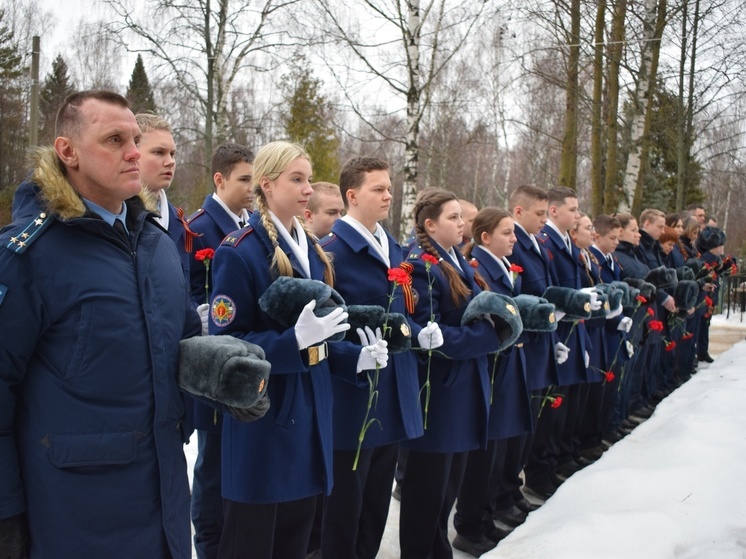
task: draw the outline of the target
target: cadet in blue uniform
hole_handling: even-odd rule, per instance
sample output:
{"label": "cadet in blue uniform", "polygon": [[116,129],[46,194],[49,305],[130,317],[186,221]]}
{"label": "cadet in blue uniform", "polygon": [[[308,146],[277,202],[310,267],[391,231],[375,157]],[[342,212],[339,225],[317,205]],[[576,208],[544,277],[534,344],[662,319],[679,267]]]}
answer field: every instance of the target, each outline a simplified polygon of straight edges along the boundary
{"label": "cadet in blue uniform", "polygon": [[[423,327],[432,319],[440,325],[445,342],[429,363],[427,355],[420,354],[418,360],[420,386],[425,384],[429,369],[430,397],[423,437],[401,442],[408,452],[401,493],[400,526],[401,559],[432,557],[451,557],[452,551],[448,536],[448,518],[460,486],[469,451],[486,445],[488,421],[489,389],[488,355],[496,351],[501,344],[494,327],[485,319],[462,327],[461,319],[468,303],[480,290],[474,271],[457,249],[462,239],[463,223],[458,199],[453,193],[438,189],[427,189],[420,193],[414,207],[417,241],[406,260],[413,265],[413,287],[419,297],[412,318]],[[427,396],[427,389],[421,391],[423,409]]]}
{"label": "cadet in blue uniform", "polygon": [[[184,274],[175,246],[156,222],[155,201],[141,186],[138,164],[140,130],[125,98],[107,91],[85,91],[68,96],[58,113],[55,146],[36,151],[32,176],[16,190],[17,208],[34,216],[10,224],[0,234],[0,395],[0,557],[77,559],[81,557],[187,559],[191,558],[188,481],[184,453],[184,407],[177,384],[180,339],[200,334],[199,320],[190,303]],[[7,547],[11,541],[21,542],[23,534],[29,534],[29,551]]]}
{"label": "cadet in blue uniform", "polygon": [[[528,385],[532,393],[532,415],[535,432],[525,440],[522,462],[527,467],[530,462],[536,475],[531,479],[526,479],[526,486],[538,497],[546,499],[557,489],[550,481],[551,466],[547,459],[549,436],[555,416],[561,414],[561,407],[556,409],[546,406],[541,411],[541,404],[552,388],[559,385],[557,362],[567,359],[567,349],[555,333],[532,332],[527,335],[524,345]],[[516,242],[510,260],[522,268],[520,292],[541,297],[549,286],[553,285],[550,262],[546,250],[535,238],[547,221],[548,197],[544,189],[529,184],[515,188],[510,197],[510,205],[515,225]],[[525,500],[517,489],[513,497],[519,509]],[[502,505],[506,508],[514,503],[503,501]]]}
{"label": "cadet in blue uniform", "polygon": [[[376,558],[385,527],[390,503],[390,495],[400,441],[423,436],[423,424],[416,359],[412,350],[391,355],[387,367],[380,368],[375,409],[371,413],[376,422],[366,431],[357,466],[353,469],[361,428],[365,422],[369,388],[366,372],[358,361],[359,345],[341,342],[332,347],[331,364],[335,372],[347,368],[351,374],[333,377],[334,407],[334,488],[326,503],[322,536],[322,555],[325,559]],[[387,309],[392,288],[387,271],[402,264],[401,248],[378,222],[387,217],[392,198],[388,163],[372,157],[357,157],[347,162],[341,171],[340,186],[348,213],[333,224],[332,232],[320,243],[335,263],[337,289],[348,305],[376,305]],[[436,323],[424,329],[412,322],[413,337],[423,349],[438,347],[443,341]],[[404,294],[400,286],[394,295],[390,311],[407,315]]]}
{"label": "cadet in blue uniform", "polygon": [[[496,528],[493,522],[497,494],[505,485],[504,476],[509,480],[518,477],[523,467],[520,463],[521,449],[519,445],[508,445],[508,441],[531,432],[532,428],[531,397],[527,382],[523,344],[520,338],[515,345],[490,358],[491,384],[491,398],[487,449],[472,450],[469,454],[467,468],[458,497],[454,525],[459,535],[453,545],[458,549],[464,548],[475,555],[486,548],[491,548],[507,534]],[[516,240],[513,220],[507,211],[495,208],[485,208],[478,213],[473,223],[473,243],[467,247],[466,256],[489,286],[492,291],[512,297],[520,293],[520,274],[511,270],[511,264],[507,259],[512,253]],[[512,505],[509,509],[499,511],[508,521],[518,523],[524,521],[526,513]],[[484,537],[493,545],[485,544]]]}
{"label": "cadet in blue uniform", "polygon": [[265,416],[252,423],[241,423],[230,417],[223,418],[222,489],[225,500],[225,519],[218,555],[221,559],[245,557],[264,559],[301,559],[305,557],[317,495],[329,492],[332,486],[332,390],[325,340],[350,327],[345,322],[347,313],[338,308],[323,317],[314,315],[315,299],[306,304],[293,327],[283,326],[260,308],[259,299],[278,276],[287,276],[322,280],[331,285],[333,274],[331,264],[322,250],[294,216],[302,214],[311,193],[311,161],[301,147],[287,142],[273,142],[261,148],[254,159],[254,179],[257,211],[250,216],[249,227],[230,234],[215,253],[211,302],[210,333],[238,336],[263,348],[272,368],[267,390],[272,405]]}
{"label": "cadet in blue uniform", "polygon": [[[201,208],[189,218],[189,227],[197,235],[194,239],[192,256],[203,249],[217,249],[221,242],[230,232],[243,228],[248,222],[249,215],[248,211],[253,205],[253,167],[254,153],[249,149],[236,143],[226,143],[217,147],[212,155],[211,168],[215,192],[206,197]],[[194,526],[194,545],[198,559],[216,559],[223,525],[223,501],[221,491],[221,449],[222,415],[205,403],[194,402],[195,427],[198,432],[198,457],[194,467],[191,509],[192,522]],[[190,275],[192,297],[196,305],[201,305],[210,300],[208,290],[212,285],[212,266],[208,269],[203,262],[192,261]]]}

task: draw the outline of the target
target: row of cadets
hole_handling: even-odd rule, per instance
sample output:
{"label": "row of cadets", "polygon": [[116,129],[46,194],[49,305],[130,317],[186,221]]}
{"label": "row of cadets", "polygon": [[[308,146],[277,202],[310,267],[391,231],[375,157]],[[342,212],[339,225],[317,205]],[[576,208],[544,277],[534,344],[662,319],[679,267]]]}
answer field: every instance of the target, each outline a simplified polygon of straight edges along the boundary
{"label": "row of cadets", "polygon": [[[339,308],[323,316],[314,315],[315,298],[303,307],[293,325],[284,325],[260,308],[259,299],[277,278],[285,276],[318,280],[330,285],[334,282],[331,263],[313,236],[308,234],[295,216],[302,214],[312,193],[310,179],[312,172],[310,158],[300,146],[286,142],[273,142],[262,147],[256,154],[253,179],[257,210],[249,218],[249,226],[227,237],[216,251],[213,269],[210,333],[238,336],[263,348],[272,367],[268,390],[271,406],[260,420],[246,424],[231,416],[224,417],[222,448],[222,477],[225,518],[218,554],[221,559],[243,557],[295,559],[305,557],[314,516],[317,496],[330,491],[332,486],[332,385],[325,340],[348,330],[347,313]],[[361,353],[371,353],[370,348],[360,348]]]}
{"label": "row of cadets", "polygon": [[[560,321],[557,332],[561,342],[569,348],[569,358],[558,366],[559,376],[559,390],[564,396],[563,403],[553,425],[552,440],[547,458],[550,464],[549,478],[554,485],[559,486],[561,480],[557,478],[557,468],[563,465],[571,467],[579,452],[578,429],[585,410],[589,383],[601,382],[603,377],[589,368],[590,346],[584,322]],[[537,238],[546,250],[552,263],[551,270],[554,285],[577,290],[585,289],[594,294],[593,288],[583,288],[579,264],[580,252],[570,239],[569,231],[575,227],[580,217],[577,197],[573,189],[565,187],[553,187],[548,190],[548,220]],[[530,463],[526,477],[533,480],[537,474]],[[595,311],[599,310],[600,302],[594,299],[591,309]]]}
{"label": "row of cadets", "polygon": [[[211,164],[214,192],[208,195],[199,209],[189,217],[189,227],[196,235],[193,245],[193,256],[208,249],[216,250],[224,238],[232,232],[244,228],[248,223],[250,210],[253,206],[253,167],[254,153],[247,147],[233,143],[226,143],[217,147],[212,155]],[[208,405],[195,401],[194,412],[198,441],[198,455],[194,468],[191,508],[191,516],[194,529],[194,547],[198,559],[216,559],[223,526],[223,500],[221,490],[221,439],[223,416]],[[209,301],[213,270],[212,266],[193,260],[191,264],[190,277],[191,295],[195,304],[201,305]]]}
{"label": "row of cadets", "polygon": [[429,557],[452,557],[452,549],[448,537],[448,519],[462,481],[469,451],[485,446],[487,440],[490,381],[487,356],[500,348],[500,341],[494,326],[485,318],[466,325],[460,323],[466,307],[485,285],[457,249],[462,240],[463,222],[459,200],[453,193],[439,189],[427,189],[419,193],[414,210],[416,240],[406,260],[413,265],[413,287],[419,297],[412,317],[423,327],[432,319],[440,325],[445,342],[438,352],[418,354],[419,386],[424,386],[429,376],[430,388],[421,391],[421,403],[424,409],[429,394],[429,406],[425,412],[426,428],[422,437],[401,442],[408,452],[402,485],[399,534],[402,559]]}
{"label": "row of cadets", "polygon": [[[534,432],[514,444],[521,453],[520,463],[524,466],[524,474],[532,472],[532,476],[526,478],[526,487],[536,496],[546,499],[557,490],[550,478],[553,466],[549,461],[550,436],[555,417],[562,413],[562,407],[542,406],[546,399],[554,396],[553,388],[559,385],[557,365],[568,358],[567,347],[560,342],[556,333],[533,332],[528,335],[524,345],[528,386],[531,391]],[[509,203],[514,221],[516,240],[510,261],[522,268],[521,279],[521,292],[539,297],[553,284],[549,256],[543,245],[537,242],[536,236],[547,222],[548,196],[544,189],[531,185],[523,185],[515,189],[510,196]],[[523,497],[518,479],[514,491],[498,503],[498,507],[506,509],[515,505],[520,507]]]}
{"label": "row of cadets", "polygon": [[[376,404],[366,419],[366,412],[369,395],[369,375],[374,375],[375,363],[366,363],[359,359],[360,345],[341,341],[332,347],[334,413],[334,486],[324,508],[321,548],[321,556],[327,559],[354,557],[372,559],[376,557],[385,528],[390,504],[390,497],[400,442],[423,436],[423,418],[419,395],[420,385],[414,351],[390,353],[388,364],[379,368]],[[348,305],[375,305],[408,317],[403,288],[398,284],[389,308],[392,285],[387,271],[400,267],[402,260],[401,248],[379,222],[387,218],[392,200],[389,167],[385,161],[371,157],[356,157],[346,163],[341,171],[340,188],[347,214],[333,223],[332,232],[322,239],[321,245],[335,263],[337,289]],[[409,318],[409,325],[396,326],[410,330],[420,349],[434,349],[444,342],[437,323],[418,324]],[[368,419],[375,421],[365,433],[360,454],[356,457],[362,427]]]}
{"label": "row of cadets", "polygon": [[[528,513],[512,503],[511,497],[523,466],[521,462],[521,444],[532,430],[531,396],[526,377],[526,359],[522,345],[527,333],[515,345],[489,357],[489,365],[492,377],[487,447],[471,451],[457,501],[454,526],[458,534],[452,544],[455,548],[477,556],[495,547],[509,532],[496,527],[493,521],[495,514],[503,521],[515,525],[524,521]],[[521,275],[512,269],[508,258],[512,253],[516,241],[514,221],[506,210],[486,207],[477,214],[472,226],[473,240],[466,248],[465,254],[492,291],[511,297],[521,294]],[[512,504],[498,510],[496,504],[505,494]],[[521,496],[518,501],[529,511],[537,508]]]}
{"label": "row of cadets", "polygon": [[[703,289],[698,295],[696,311],[687,317],[684,323],[684,330],[693,335],[687,339],[682,337],[679,341],[677,346],[676,367],[677,379],[682,382],[686,381],[696,372],[697,342],[702,322],[702,318],[705,311],[703,307],[704,297],[709,293]],[[692,216],[682,217],[679,213],[666,216],[666,223],[678,233],[678,239],[673,251],[678,253],[685,262],[698,260],[700,255],[696,243],[700,230],[700,224],[697,218]]]}
{"label": "row of cadets", "polygon": [[[589,370],[601,377],[602,381],[589,384],[587,400],[579,431],[580,459],[576,457],[571,469],[565,473],[569,475],[600,457],[602,439],[619,385],[621,367],[617,364],[624,362],[626,354],[625,336],[632,326],[631,318],[623,316],[621,303],[615,308],[610,308],[604,317],[593,318],[584,322],[591,342]],[[592,221],[587,215],[582,213],[577,225],[571,232],[572,241],[580,250],[581,280],[584,287],[604,286],[619,280],[619,267],[614,262],[612,254],[618,242],[619,228],[618,220],[609,216],[601,215]]]}

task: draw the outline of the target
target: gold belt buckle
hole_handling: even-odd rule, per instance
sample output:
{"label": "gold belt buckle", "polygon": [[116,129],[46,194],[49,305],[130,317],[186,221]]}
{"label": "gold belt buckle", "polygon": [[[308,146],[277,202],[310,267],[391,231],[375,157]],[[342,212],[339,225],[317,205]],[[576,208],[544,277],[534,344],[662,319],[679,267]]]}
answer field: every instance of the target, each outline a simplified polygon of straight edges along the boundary
{"label": "gold belt buckle", "polygon": [[307,348],[308,352],[308,359],[309,365],[316,365],[322,361],[327,358],[327,342],[323,342],[323,343],[316,346],[311,346]]}

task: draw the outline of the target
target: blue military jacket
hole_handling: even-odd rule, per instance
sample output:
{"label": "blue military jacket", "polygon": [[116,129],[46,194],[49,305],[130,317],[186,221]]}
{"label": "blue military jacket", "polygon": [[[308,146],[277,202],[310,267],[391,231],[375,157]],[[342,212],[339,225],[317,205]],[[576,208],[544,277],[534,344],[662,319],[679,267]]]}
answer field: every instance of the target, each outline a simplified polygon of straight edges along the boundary
{"label": "blue military jacket", "polygon": [[[532,431],[531,397],[526,376],[526,361],[523,346],[529,332],[525,332],[517,341],[515,345],[501,352],[497,357],[491,355],[489,360],[492,399],[489,418],[489,439],[503,439]],[[475,246],[472,250],[471,256],[478,264],[477,270],[487,283],[492,291],[512,297],[520,293],[521,275],[517,273],[514,285],[493,257],[482,246]]]}
{"label": "blue military jacket", "polygon": [[[524,269],[521,275],[521,292],[536,296],[541,297],[549,286],[553,285],[550,270],[550,262],[546,251],[540,243],[538,253],[528,234],[520,227],[516,225],[515,234],[517,239],[510,259],[512,263],[520,266]],[[529,387],[532,391],[559,385],[557,365],[554,355],[554,346],[559,340],[556,333],[528,332],[524,348],[527,361],[526,367]]]}
{"label": "blue military jacket", "polygon": [[[440,326],[445,343],[433,353],[430,368],[431,393],[425,431],[422,437],[402,442],[403,447],[420,451],[445,453],[469,451],[485,446],[487,439],[489,396],[490,387],[487,356],[499,348],[499,340],[494,328],[488,321],[482,319],[462,327],[461,319],[468,303],[480,290],[474,279],[474,270],[457,251],[457,257],[460,264],[460,277],[472,293],[464,302],[454,303],[449,283],[437,265],[431,266],[428,274],[426,263],[422,258],[425,250],[414,244],[406,260],[413,265],[413,287],[418,296],[413,318],[422,327],[433,317]],[[421,387],[427,381],[428,357],[426,352],[418,356],[419,377]],[[440,257],[450,262],[450,256],[431,239]],[[421,391],[421,401],[424,409],[426,390]],[[432,296],[427,288],[432,284]]]}
{"label": "blue military jacket", "polygon": [[[259,299],[275,278],[268,267],[274,250],[258,212],[251,215],[248,227],[228,236],[216,251],[213,267],[210,333],[236,336],[262,347],[272,367],[267,390],[272,405],[265,416],[251,423],[242,423],[228,416],[224,416],[222,438],[222,490],[224,498],[245,503],[275,503],[295,500],[330,491],[332,486],[332,393],[329,362],[325,360],[309,367],[306,350],[299,350],[293,326],[285,328],[259,308]],[[308,239],[311,279],[323,280],[324,265]],[[287,254],[297,277],[306,277],[285,239],[279,238],[279,245]]]}
{"label": "blue military jacket", "polygon": [[[423,421],[419,398],[419,387],[416,358],[413,351],[389,355],[388,365],[379,372],[377,403],[371,417],[377,420],[365,433],[363,448],[371,448],[406,439],[416,438],[423,434]],[[387,310],[393,284],[388,279],[388,266],[362,235],[346,222],[337,219],[330,234],[321,243],[325,251],[332,254],[335,267],[335,286],[348,305],[377,305]],[[358,447],[358,437],[365,418],[369,391],[369,385],[364,374],[356,374],[357,361],[361,350],[361,345],[345,341],[333,345],[330,364],[335,373],[332,384],[334,392],[334,449],[353,450]],[[388,233],[390,268],[398,267],[402,260],[401,248]],[[389,311],[407,315],[401,286],[397,288]],[[420,327],[413,323],[411,329],[414,342]],[[346,371],[344,375],[336,373]]]}
{"label": "blue military jacket", "polygon": [[39,150],[33,179],[18,188],[19,208],[34,208],[33,217],[17,221],[0,231],[0,322],[3,326],[0,347],[0,519],[26,511],[30,529],[31,557],[79,558],[84,557],[191,557],[189,494],[181,424],[185,411],[177,384],[180,338],[200,333],[199,320],[191,307],[183,271],[175,247],[147,209],[147,193],[127,201],[131,249],[109,224],[90,211],[61,173],[53,150]]}

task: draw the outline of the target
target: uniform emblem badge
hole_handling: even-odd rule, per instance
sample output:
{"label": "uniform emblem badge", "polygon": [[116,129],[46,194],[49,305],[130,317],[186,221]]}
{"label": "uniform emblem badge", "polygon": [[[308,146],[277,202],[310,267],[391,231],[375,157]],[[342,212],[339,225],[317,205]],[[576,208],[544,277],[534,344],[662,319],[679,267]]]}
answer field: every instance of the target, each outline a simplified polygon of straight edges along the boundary
{"label": "uniform emblem badge", "polygon": [[585,312],[588,313],[591,311],[591,307],[590,302],[586,302],[583,307]]}
{"label": "uniform emblem badge", "polygon": [[235,317],[235,305],[232,299],[223,295],[218,295],[213,300],[211,307],[211,319],[214,324],[219,327],[226,327],[232,322]]}
{"label": "uniform emblem badge", "polygon": [[401,324],[400,330],[402,334],[403,335],[409,337],[411,334],[409,326],[406,322],[405,322]]}
{"label": "uniform emblem badge", "polygon": [[516,315],[517,313],[517,312],[513,305],[509,304],[506,304],[506,308],[511,314]]}
{"label": "uniform emblem badge", "polygon": [[553,312],[549,314],[548,319],[549,323],[552,324],[556,321],[555,315]]}

